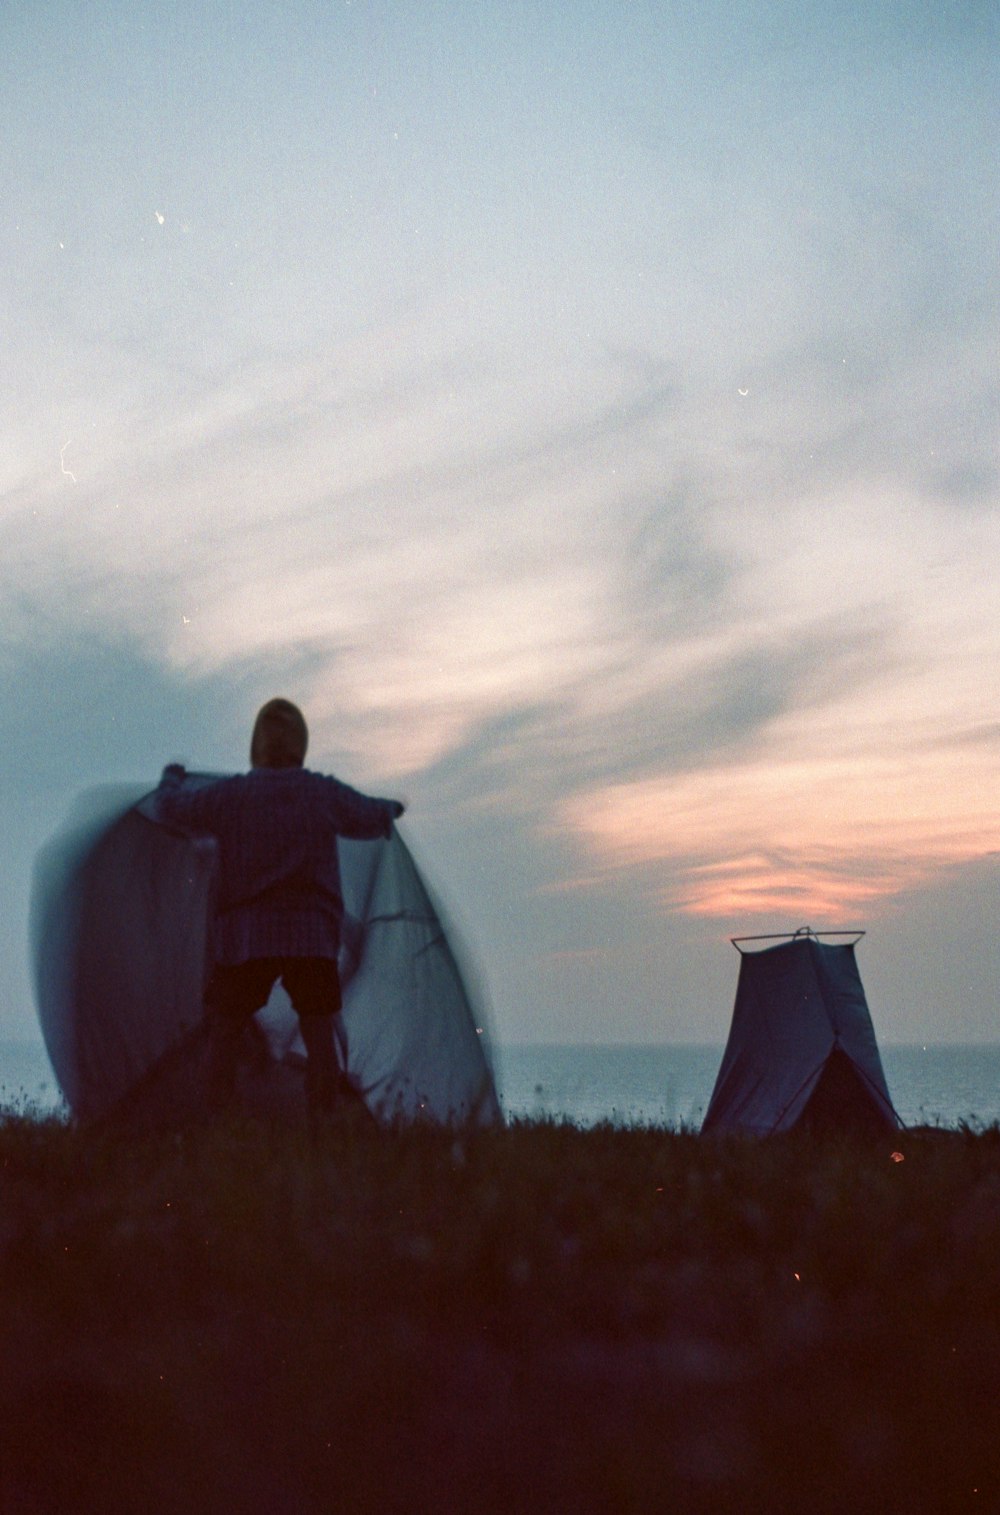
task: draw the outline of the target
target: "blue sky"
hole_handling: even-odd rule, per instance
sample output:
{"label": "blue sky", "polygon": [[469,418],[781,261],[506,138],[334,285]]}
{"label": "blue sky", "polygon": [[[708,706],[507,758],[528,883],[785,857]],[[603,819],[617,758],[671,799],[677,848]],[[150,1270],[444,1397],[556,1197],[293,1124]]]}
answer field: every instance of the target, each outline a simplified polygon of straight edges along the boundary
{"label": "blue sky", "polygon": [[300,701],[313,729],[312,761],[365,788],[407,797],[407,833],[489,984],[500,1038],[709,1040],[724,1037],[736,974],[728,934],[803,925],[868,925],[861,962],[880,1032],[896,1039],[992,1037],[996,1030],[997,753],[998,551],[997,126],[999,21],[993,4],[843,6],[320,4],[278,5],[23,5],[0,23],[0,319],[5,397],[0,472],[0,695],[9,753],[0,809],[8,856],[0,931],[0,1032],[32,1027],[23,933],[32,856],[82,788],[123,778],[153,781],[165,760],[239,768],[256,704],[278,692]]}

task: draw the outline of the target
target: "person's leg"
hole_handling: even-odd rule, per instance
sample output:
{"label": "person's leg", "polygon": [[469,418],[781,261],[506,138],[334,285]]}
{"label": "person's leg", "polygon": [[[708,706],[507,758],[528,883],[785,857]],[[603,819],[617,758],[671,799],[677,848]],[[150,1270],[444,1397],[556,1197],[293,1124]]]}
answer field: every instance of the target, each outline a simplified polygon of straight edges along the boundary
{"label": "person's leg", "polygon": [[267,1002],[272,987],[280,972],[280,964],[272,959],[255,959],[242,964],[218,966],[212,974],[206,994],[206,1010],[209,1034],[208,1075],[208,1097],[214,1108],[222,1108],[231,1102],[235,1093],[237,1073],[249,1018]]}
{"label": "person's leg", "polygon": [[341,1009],[341,991],[336,962],[329,958],[284,959],[282,970],[282,979],[298,1017],[301,1034],[307,1053],[306,1086],[307,1101],[311,1110],[329,1112],[337,1106],[341,1072],[335,1046],[335,1017]]}

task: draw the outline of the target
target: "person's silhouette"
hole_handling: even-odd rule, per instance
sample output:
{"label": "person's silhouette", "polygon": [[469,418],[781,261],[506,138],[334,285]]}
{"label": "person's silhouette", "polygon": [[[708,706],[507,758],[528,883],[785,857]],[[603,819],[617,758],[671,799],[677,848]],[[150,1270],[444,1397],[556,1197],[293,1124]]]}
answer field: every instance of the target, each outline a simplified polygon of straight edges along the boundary
{"label": "person's silhouette", "polygon": [[234,1093],[240,1049],[249,1019],[267,1003],[274,984],[280,979],[298,1016],[307,1055],[306,1088],[311,1111],[331,1111],[337,1103],[340,1077],[334,1041],[334,1018],[342,1006],[337,964],[343,911],[336,837],[367,839],[386,837],[405,807],[398,801],[367,797],[333,777],[314,773],[303,767],[309,733],[300,709],[285,699],[271,699],[259,710],[251,736],[251,772],[188,787],[181,765],[166,766],[157,793],[157,814],[164,820],[216,838],[220,855],[213,938],[213,966],[206,993],[206,1013],[209,1021],[211,1095],[218,1104],[228,1103]]}

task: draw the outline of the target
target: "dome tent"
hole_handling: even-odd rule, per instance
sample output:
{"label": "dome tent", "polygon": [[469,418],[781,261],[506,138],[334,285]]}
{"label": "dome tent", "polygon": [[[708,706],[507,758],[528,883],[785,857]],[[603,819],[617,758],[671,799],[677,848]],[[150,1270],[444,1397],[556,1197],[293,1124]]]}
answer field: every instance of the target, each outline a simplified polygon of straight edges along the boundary
{"label": "dome tent", "polygon": [[891,1102],[853,948],[864,932],[817,932],[804,928],[768,947],[744,950],[747,943],[776,941],[774,937],[732,939],[740,954],[740,970],[730,1033],[702,1129],[764,1135],[800,1128],[874,1133],[894,1131],[901,1123]]}
{"label": "dome tent", "polygon": [[[43,850],[35,865],[31,909],[32,951],[40,1025],[58,1082],[71,1112],[87,1121],[123,1110],[138,1118],[181,1121],[203,1109],[207,1039],[202,1009],[216,864],[215,842],[157,821],[149,791],[105,789],[82,797],[68,823]],[[344,994],[338,1053],[349,1083],[377,1118],[485,1123],[500,1119],[483,1017],[468,976],[460,970],[434,903],[396,827],[386,841],[338,841],[345,914],[340,969]],[[301,1109],[304,1059],[296,1016],[279,988],[248,1028],[240,1090],[249,1109],[267,1114]],[[213,775],[188,775],[185,782],[204,785]]]}

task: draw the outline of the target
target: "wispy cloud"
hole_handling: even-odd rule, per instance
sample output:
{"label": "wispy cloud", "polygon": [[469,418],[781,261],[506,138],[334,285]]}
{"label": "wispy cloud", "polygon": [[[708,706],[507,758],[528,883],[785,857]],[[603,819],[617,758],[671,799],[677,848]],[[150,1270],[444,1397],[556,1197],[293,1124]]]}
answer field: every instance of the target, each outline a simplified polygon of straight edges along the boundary
{"label": "wispy cloud", "polygon": [[[995,6],[789,14],[787,7],[640,9],[613,38],[585,5],[566,21],[446,6],[417,27],[408,13],[344,7],[323,24],[292,0],[280,20],[251,4],[237,30],[210,17],[195,34],[115,17],[120,57],[61,13],[20,19],[3,63],[11,212],[0,228],[8,444],[0,461],[0,669],[9,690],[50,689],[55,728],[82,729],[79,770],[107,766],[120,719],[144,768],[167,737],[144,690],[211,727],[214,699],[231,748],[243,756],[242,705],[282,689],[307,704],[319,756],[406,784],[441,829],[454,811],[486,851],[511,832],[506,864],[551,911],[534,955],[581,953],[619,898],[679,921],[876,909],[897,890],[994,846],[992,683],[1000,636],[990,565],[999,552],[996,360]],[[18,754],[26,772],[43,764],[50,731],[41,694]],[[59,648],[93,702],[84,710],[60,674]]]}
{"label": "wispy cloud", "polygon": [[992,754],[969,746],[960,755],[926,751],[919,757],[906,742],[877,751],[828,757],[814,741],[789,757],[773,742],[746,762],[713,766],[673,778],[613,786],[569,800],[564,814],[612,868],[670,864],[672,879],[665,892],[674,905],[689,912],[737,918],[747,912],[775,913],[781,904],[795,913],[854,911],[909,888],[941,867],[981,858],[1000,847],[1000,823],[992,792]]}

